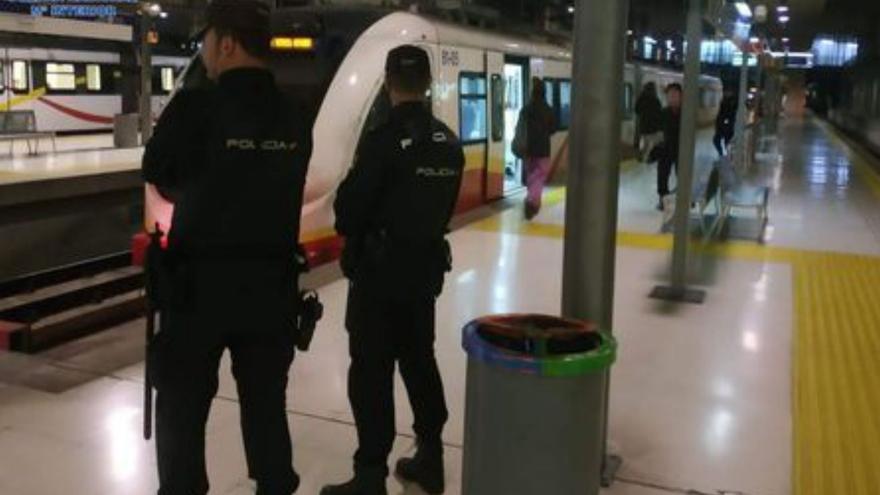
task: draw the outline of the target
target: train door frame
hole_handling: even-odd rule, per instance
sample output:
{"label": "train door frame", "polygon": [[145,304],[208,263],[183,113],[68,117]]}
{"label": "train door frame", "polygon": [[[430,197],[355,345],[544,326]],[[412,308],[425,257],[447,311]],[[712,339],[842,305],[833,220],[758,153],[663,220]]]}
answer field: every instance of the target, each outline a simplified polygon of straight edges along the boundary
{"label": "train door frame", "polygon": [[[489,110],[487,114],[489,121],[488,143],[486,156],[484,200],[488,202],[503,198],[505,193],[505,160],[506,146],[505,135],[506,131],[505,118],[505,101],[506,97],[504,69],[505,65],[505,55],[501,52],[487,51],[485,64],[488,87],[488,100]],[[499,109],[501,113],[496,113]]]}
{"label": "train door frame", "polygon": [[[514,95],[506,89],[505,94],[505,112],[511,112],[505,116],[505,131],[504,145],[505,149],[503,195],[507,196],[523,189],[525,185],[525,169],[524,161],[513,156],[511,146],[520,112],[527,102],[529,97],[529,88],[531,77],[531,62],[529,57],[506,54],[504,58],[504,66],[505,88],[509,86],[511,82],[508,78],[508,69],[517,66],[520,70],[520,91],[519,106],[515,108],[509,108],[510,102]],[[513,177],[508,178],[507,166],[512,161],[514,168]]]}

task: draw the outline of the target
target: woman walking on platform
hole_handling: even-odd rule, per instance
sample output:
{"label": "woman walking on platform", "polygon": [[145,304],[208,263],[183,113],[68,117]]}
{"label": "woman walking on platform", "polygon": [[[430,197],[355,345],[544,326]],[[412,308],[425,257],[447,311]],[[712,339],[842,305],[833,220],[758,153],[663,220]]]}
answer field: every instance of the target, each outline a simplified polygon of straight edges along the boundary
{"label": "woman walking on platform", "polygon": [[543,80],[537,77],[532,79],[532,88],[530,101],[521,111],[519,117],[521,123],[517,126],[519,134],[521,129],[525,131],[525,136],[520,136],[520,140],[524,141],[523,157],[525,165],[526,183],[528,190],[525,206],[525,218],[531,220],[540,210],[543,190],[551,171],[551,137],[557,128],[554,113],[546,101]]}

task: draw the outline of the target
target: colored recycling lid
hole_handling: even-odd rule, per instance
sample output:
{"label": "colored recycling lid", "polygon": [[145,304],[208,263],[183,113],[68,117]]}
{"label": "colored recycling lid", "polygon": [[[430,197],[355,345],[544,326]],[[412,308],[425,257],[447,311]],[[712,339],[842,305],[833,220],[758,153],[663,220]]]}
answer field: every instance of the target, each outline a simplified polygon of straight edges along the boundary
{"label": "colored recycling lid", "polygon": [[529,374],[554,377],[570,377],[608,369],[616,358],[617,343],[610,333],[599,330],[594,323],[539,314],[507,314],[483,317],[470,322],[463,328],[463,347],[470,357],[494,366]]}

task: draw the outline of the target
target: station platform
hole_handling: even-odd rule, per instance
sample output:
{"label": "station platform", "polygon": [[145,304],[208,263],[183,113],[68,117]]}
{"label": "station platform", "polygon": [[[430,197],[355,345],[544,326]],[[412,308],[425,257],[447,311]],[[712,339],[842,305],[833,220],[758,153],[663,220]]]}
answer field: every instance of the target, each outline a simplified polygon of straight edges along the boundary
{"label": "station platform", "polygon": [[[662,232],[662,213],[655,210],[654,167],[631,163],[622,166],[614,332],[620,343],[618,362],[612,368],[609,449],[625,458],[618,482],[603,493],[618,495],[709,494],[786,495],[875,494],[880,486],[880,421],[880,359],[880,207],[880,179],[870,158],[816,119],[790,118],[781,123],[778,159],[767,162],[763,175],[771,188],[770,220],[761,242],[737,239],[693,241],[689,283],[708,291],[705,305],[672,305],[647,298],[652,288],[668,279],[672,237]],[[0,354],[0,493],[26,494],[152,494],[157,490],[154,446],[141,440],[142,320],[33,356]],[[461,348],[461,327],[473,318],[497,312],[559,312],[566,191],[554,188],[546,193],[544,209],[532,222],[523,221],[521,207],[513,202],[486,207],[450,236],[456,260],[437,310],[437,354],[446,389],[451,419],[445,432],[448,494],[458,494],[461,475],[466,357]],[[315,494],[324,483],[347,479],[357,438],[346,394],[348,346],[343,320],[347,283],[328,267],[316,284],[327,309],[309,353],[297,355],[290,377],[288,413],[294,438],[295,464],[304,481],[299,493]],[[237,396],[226,359],[208,427],[207,451],[212,493],[241,495],[254,492],[247,475],[239,427]],[[402,382],[396,382],[398,438],[390,461],[413,450],[412,419]],[[422,493],[389,477],[390,494]],[[698,160],[711,159],[714,152],[705,135],[700,138]],[[730,232],[752,228],[747,218],[736,218]]]}
{"label": "station platform", "polygon": [[7,279],[129,249],[132,235],[142,227],[143,184],[140,169],[142,148],[114,149],[112,134],[57,137],[57,153],[42,152],[35,156],[28,155],[23,143],[18,143],[13,155],[0,155],[0,240],[0,280]]}

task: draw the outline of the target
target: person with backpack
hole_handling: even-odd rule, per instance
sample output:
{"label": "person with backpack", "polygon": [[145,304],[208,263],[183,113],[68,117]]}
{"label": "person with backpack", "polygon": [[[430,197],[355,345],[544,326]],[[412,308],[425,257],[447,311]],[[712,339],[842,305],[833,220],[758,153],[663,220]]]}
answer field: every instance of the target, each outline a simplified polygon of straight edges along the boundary
{"label": "person with backpack", "polygon": [[520,113],[513,145],[513,151],[516,156],[524,160],[524,172],[528,191],[524,206],[525,219],[530,220],[540,211],[542,199],[543,190],[551,172],[552,165],[551,158],[551,138],[556,130],[556,120],[554,112],[546,101],[543,79],[535,77],[532,81],[532,88],[530,100],[522,109]]}
{"label": "person with backpack", "polygon": [[639,155],[640,161],[645,162],[649,157],[651,151],[663,138],[662,130],[663,124],[663,107],[657,95],[656,83],[648,82],[644,87],[636,102],[635,111],[637,119],[635,138],[635,148]]}

